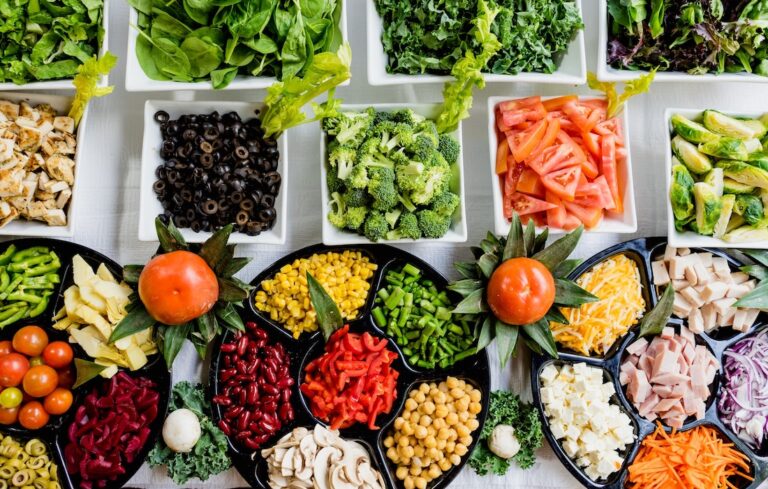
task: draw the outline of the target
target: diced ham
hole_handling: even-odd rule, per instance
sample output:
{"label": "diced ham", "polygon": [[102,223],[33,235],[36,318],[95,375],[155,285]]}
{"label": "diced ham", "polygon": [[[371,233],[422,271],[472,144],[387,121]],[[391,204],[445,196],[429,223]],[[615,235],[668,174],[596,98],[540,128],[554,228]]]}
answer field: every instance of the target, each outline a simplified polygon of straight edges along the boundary
{"label": "diced ham", "polygon": [[638,411],[641,416],[647,417],[648,414],[652,412],[660,400],[660,397],[655,393],[651,395],[639,406]]}
{"label": "diced ham", "polygon": [[683,357],[689,365],[692,363],[695,357],[695,348],[693,343],[689,343],[684,349],[682,355]]}
{"label": "diced ham", "polygon": [[704,328],[705,332],[709,332],[717,328],[717,313],[713,304],[710,303],[701,308],[703,320]]}
{"label": "diced ham", "polygon": [[682,256],[686,256],[691,254],[691,250],[688,248],[679,248],[677,251],[678,255],[682,257]]}
{"label": "diced ham", "polygon": [[648,341],[644,338],[640,338],[640,339],[636,341],[631,344],[626,348],[626,352],[631,355],[635,355],[639,356],[646,351],[648,345]]}
{"label": "diced ham", "polygon": [[696,286],[698,283],[698,279],[694,266],[690,265],[685,268],[684,273],[684,279],[687,280],[690,286]]}
{"label": "diced ham", "polygon": [[629,376],[628,391],[627,389],[628,397],[637,405],[642,404],[651,392],[651,386],[647,379],[645,373],[638,370],[636,370]]}
{"label": "diced ham", "polygon": [[651,390],[660,397],[663,398],[671,397],[673,390],[673,386],[663,385],[654,385]]}
{"label": "diced ham", "polygon": [[661,374],[652,378],[652,382],[655,384],[670,385],[674,385],[682,382],[686,382],[689,378],[689,376],[676,373],[664,373],[666,374]]}
{"label": "diced ham", "polygon": [[695,345],[695,335],[687,328],[681,328],[680,334],[680,338],[682,338],[686,342],[691,345]]}
{"label": "diced ham", "polygon": [[665,420],[668,425],[672,428],[677,429],[681,429],[684,425],[685,420],[685,416],[671,416]]}
{"label": "diced ham", "polygon": [[652,378],[656,378],[658,375],[672,373],[676,373],[676,369],[678,353],[672,351],[664,344],[654,359],[654,366]]}
{"label": "diced ham", "polygon": [[751,290],[745,282],[741,284],[737,284],[731,285],[728,289],[726,297],[739,299],[748,294]]}
{"label": "diced ham", "polygon": [[654,408],[657,413],[661,413],[669,411],[674,406],[679,404],[679,399],[670,398],[666,398],[661,400]]}
{"label": "diced ham", "polygon": [[726,316],[730,311],[729,311],[738,299],[730,298],[723,298],[713,302],[716,311],[718,315],[722,316]]}
{"label": "diced ham", "polygon": [[726,273],[730,275],[730,268],[726,259],[721,257],[712,257],[712,266],[715,273],[719,276]]}
{"label": "diced ham", "polygon": [[653,281],[654,285],[661,286],[669,284],[671,280],[667,270],[665,262],[661,261],[654,261],[652,263]]}
{"label": "diced ham", "polygon": [[664,327],[661,333],[661,338],[666,339],[672,339],[675,335],[674,328],[672,327]]}

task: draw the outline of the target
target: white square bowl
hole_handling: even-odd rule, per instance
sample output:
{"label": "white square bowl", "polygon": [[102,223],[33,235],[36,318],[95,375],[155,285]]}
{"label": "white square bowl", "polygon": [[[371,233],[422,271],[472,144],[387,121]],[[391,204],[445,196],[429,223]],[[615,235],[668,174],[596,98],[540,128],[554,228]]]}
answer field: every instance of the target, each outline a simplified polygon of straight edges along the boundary
{"label": "white square bowl", "polygon": [[[669,136],[665,140],[665,188],[664,195],[667,212],[667,233],[669,245],[678,248],[700,248],[704,247],[721,248],[768,249],[768,240],[730,243],[715,237],[700,235],[691,231],[679,232],[675,229],[673,212],[669,196],[669,189],[671,185],[671,176],[673,156],[671,142],[673,132],[671,124],[671,117],[677,113],[694,121],[703,115],[703,109],[689,109],[667,108],[665,112],[664,119]],[[744,113],[740,112],[730,112],[726,110],[720,111],[732,116],[754,118],[760,118],[765,112]]]}
{"label": "white square bowl", "polygon": [[[32,82],[21,85],[18,85],[10,82],[4,83],[0,83],[0,91],[27,90],[70,90],[74,91],[73,79],[68,79]],[[99,58],[108,50],[109,3],[113,0],[104,0],[102,19],[103,35],[102,44],[99,51]],[[108,75],[101,76],[97,85],[105,88],[108,84]]]}
{"label": "white square bowl", "polygon": [[[139,34],[136,27],[138,23],[138,13],[134,8],[130,7],[128,23],[128,37],[126,59],[125,90],[131,92],[191,90],[214,90],[210,81],[192,82],[179,82],[168,80],[164,81],[151,79],[145,74],[138,61],[136,54],[136,41]],[[276,77],[258,77],[238,75],[231,83],[221,90],[240,90],[263,89],[269,87],[276,81]],[[344,42],[348,41],[346,0],[341,0],[341,14],[340,19],[342,38]],[[341,86],[348,85],[350,80],[346,80]]]}
{"label": "white square bowl", "polygon": [[[647,71],[633,70],[622,70],[611,67],[607,61],[607,53],[609,16],[607,6],[607,0],[599,0],[599,27],[598,31],[597,76],[599,80],[610,82],[624,82],[636,79],[640,76],[648,73]],[[768,83],[768,77],[747,73],[733,73],[692,75],[685,72],[671,72],[657,71],[653,82],[670,83],[702,83],[737,82]]]}
{"label": "white square bowl", "polygon": [[[467,241],[468,237],[466,217],[466,201],[464,185],[463,157],[464,151],[462,140],[461,122],[458,128],[451,135],[460,143],[460,150],[456,165],[456,171],[451,184],[451,191],[460,196],[459,206],[454,213],[453,222],[448,232],[443,237],[436,239],[423,238],[416,240],[409,239],[389,240],[380,240],[379,243],[394,244],[408,244],[433,242],[454,243],[463,243]],[[323,244],[330,246],[354,244],[368,244],[372,242],[367,238],[352,231],[343,230],[339,229],[329,222],[327,216],[330,211],[330,198],[326,181],[327,170],[326,138],[325,132],[321,132],[320,142],[321,166],[322,230]],[[358,104],[342,105],[339,111],[361,111],[371,107],[378,111],[391,112],[397,110],[410,108],[417,114],[433,119],[439,115],[441,104],[407,104],[387,103],[385,104]]]}
{"label": "white square bowl", "polygon": [[[440,83],[453,80],[453,76],[426,74],[422,75],[390,74],[386,70],[388,57],[384,50],[381,38],[383,27],[382,20],[376,11],[375,0],[366,0],[367,4],[367,71],[369,84],[374,86],[408,84]],[[557,70],[553,74],[525,72],[514,75],[507,75],[487,73],[483,75],[486,82],[514,82],[552,84],[565,84],[580,85],[586,82],[586,66],[584,29],[580,29],[572,41]],[[582,0],[576,0],[579,11],[583,20]]]}
{"label": "white square bowl", "polygon": [[[155,170],[162,161],[159,152],[163,141],[159,125],[154,119],[154,114],[160,110],[166,111],[173,120],[184,114],[206,114],[217,110],[222,114],[233,111],[237,112],[243,120],[255,117],[255,110],[263,111],[264,107],[263,103],[235,102],[225,102],[148,100],[145,105],[144,130],[141,163],[140,190],[139,241],[157,241],[155,226],[155,218],[164,212],[162,206],[152,188],[156,179]],[[286,240],[286,224],[288,177],[288,150],[287,137],[284,133],[278,140],[279,157],[278,170],[281,176],[281,188],[274,205],[277,215],[274,227],[255,236],[237,232],[232,233],[229,242],[235,244],[284,244]],[[195,232],[188,228],[179,230],[188,243],[202,243],[211,236],[210,232]]]}
{"label": "white square bowl", "polygon": [[[618,174],[621,181],[625,182],[624,193],[624,211],[621,215],[607,211],[599,225],[586,231],[590,233],[608,233],[629,234],[637,231],[637,220],[632,170],[629,127],[629,120],[626,104],[623,112],[619,116],[622,120],[627,157],[625,165],[619,165]],[[494,207],[494,230],[497,235],[506,236],[510,229],[510,222],[504,217],[503,208],[503,199],[501,185],[495,170],[496,158],[496,153],[498,146],[496,130],[495,109],[499,103],[509,100],[513,100],[520,97],[510,97],[497,96],[488,98],[488,130],[491,178]],[[599,94],[592,96],[579,96],[581,100],[605,98]],[[561,234],[567,231],[557,228],[550,228],[550,234]],[[542,97],[542,101],[557,97]]]}
{"label": "white square bowl", "polygon": [[[83,154],[83,146],[85,141],[88,112],[87,106],[85,111],[76,131],[77,148],[74,157],[75,164],[74,171],[74,183],[72,187],[72,193],[67,209],[67,224],[63,226],[49,226],[45,222],[25,220],[21,218],[15,220],[0,229],[0,236],[58,237],[70,237],[74,236],[77,210],[79,180],[78,175],[82,174],[81,167],[84,161]],[[40,104],[50,104],[58,114],[66,115],[72,104],[73,96],[52,95],[36,93],[8,92],[0,92],[0,100],[7,100],[17,103],[25,101],[33,106]]]}

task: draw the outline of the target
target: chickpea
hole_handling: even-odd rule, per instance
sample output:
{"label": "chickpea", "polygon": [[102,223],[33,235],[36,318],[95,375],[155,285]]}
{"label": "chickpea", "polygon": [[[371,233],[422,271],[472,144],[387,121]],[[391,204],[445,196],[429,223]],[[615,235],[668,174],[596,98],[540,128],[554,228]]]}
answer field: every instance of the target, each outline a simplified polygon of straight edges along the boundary
{"label": "chickpea", "polygon": [[424,441],[424,446],[428,448],[432,448],[436,447],[437,443],[435,438],[430,436],[428,436]]}
{"label": "chickpea", "polygon": [[388,458],[394,462],[398,462],[399,458],[397,451],[394,447],[388,449],[386,453],[387,457]]}
{"label": "chickpea", "polygon": [[443,427],[438,431],[437,438],[440,440],[446,440],[450,437],[450,432],[448,428]]}
{"label": "chickpea", "polygon": [[426,384],[427,383],[423,383],[419,386],[418,391],[419,392],[426,394],[430,392],[430,385]]}
{"label": "chickpea", "polygon": [[447,426],[445,422],[445,419],[441,418],[438,418],[434,419],[433,424],[432,426],[437,430],[441,429]]}
{"label": "chickpea", "polygon": [[386,448],[391,448],[394,444],[394,440],[392,436],[389,436],[384,439],[383,443]]}
{"label": "chickpea", "polygon": [[471,414],[478,414],[482,411],[482,407],[479,401],[477,402],[471,402],[468,409]]}
{"label": "chickpea", "polygon": [[405,408],[408,412],[416,410],[418,406],[417,402],[414,399],[410,398],[406,400],[405,404]]}
{"label": "chickpea", "polygon": [[415,479],[415,483],[416,489],[426,489],[427,484],[427,480],[422,477],[418,477]]}
{"label": "chickpea", "polygon": [[416,402],[420,404],[425,402],[426,401],[426,397],[424,393],[420,391],[418,391],[414,397],[414,399]]}
{"label": "chickpea", "polygon": [[464,395],[465,394],[464,390],[458,387],[457,387],[450,389],[450,395],[455,399],[461,399]]}
{"label": "chickpea", "polygon": [[405,480],[408,475],[408,468],[404,466],[399,466],[396,471],[396,475],[397,479],[401,480]]}
{"label": "chickpea", "polygon": [[439,450],[444,450],[447,443],[447,440],[442,440],[438,439],[437,442],[436,448]]}
{"label": "chickpea", "polygon": [[450,430],[449,428],[449,435],[448,440],[452,441],[456,441],[458,438],[458,436],[455,429],[451,428]]}
{"label": "chickpea", "polygon": [[409,436],[414,434],[414,427],[412,423],[408,422],[402,426],[402,433],[405,435]]}
{"label": "chickpea", "polygon": [[405,447],[409,445],[409,440],[407,437],[403,437],[398,441],[398,445],[402,447]]}
{"label": "chickpea", "polygon": [[462,424],[466,423],[469,419],[470,414],[466,411],[462,411],[458,416],[459,418],[459,422]]}
{"label": "chickpea", "polygon": [[399,455],[403,458],[408,459],[412,458],[414,455],[415,451],[413,447],[409,445],[410,446],[400,447],[398,450]]}
{"label": "chickpea", "polygon": [[421,416],[419,414],[417,411],[415,411],[410,414],[410,421],[415,424],[418,424]]}
{"label": "chickpea", "polygon": [[468,450],[467,446],[461,443],[457,443],[455,447],[454,453],[460,456],[464,456],[466,454]]}
{"label": "chickpea", "polygon": [[422,471],[420,464],[421,463],[412,463],[409,470],[410,475],[415,477],[420,475]]}
{"label": "chickpea", "polygon": [[416,426],[414,433],[415,437],[419,440],[426,438],[428,436],[428,432],[426,428],[423,426]]}
{"label": "chickpea", "polygon": [[478,404],[481,400],[481,394],[479,390],[473,389],[469,394],[471,402],[478,402]]}
{"label": "chickpea", "polygon": [[459,455],[455,454],[454,454],[449,457],[451,464],[455,466],[460,464],[461,462],[461,458]]}
{"label": "chickpea", "polygon": [[467,446],[471,445],[472,441],[473,440],[471,436],[466,436],[468,437],[463,437],[459,439],[459,442]]}
{"label": "chickpea", "polygon": [[445,451],[448,453],[454,453],[456,444],[454,441],[448,441],[446,444],[446,446]]}
{"label": "chickpea", "polygon": [[429,393],[430,398],[436,398],[437,394],[440,392],[436,385],[430,388]]}
{"label": "chickpea", "polygon": [[466,396],[454,402],[454,406],[458,412],[469,410],[468,409],[470,404],[470,400],[468,396]]}
{"label": "chickpea", "polygon": [[447,398],[446,393],[441,390],[439,390],[433,398],[434,401],[438,404],[445,404],[447,400]]}
{"label": "chickpea", "polygon": [[419,423],[422,427],[426,427],[431,425],[432,423],[432,418],[428,415],[424,415],[419,419]]}
{"label": "chickpea", "polygon": [[414,449],[414,456],[417,457],[423,457],[425,454],[425,449],[422,445],[418,444]]}
{"label": "chickpea", "polygon": [[405,419],[401,416],[397,418],[396,418],[394,422],[394,426],[395,430],[399,430],[402,429]]}
{"label": "chickpea", "polygon": [[464,425],[459,424],[455,427],[458,436],[460,437],[469,436],[470,434],[470,430]]}
{"label": "chickpea", "polygon": [[404,488],[407,489],[415,489],[415,485],[414,480],[412,477],[409,476],[405,478],[404,483]]}
{"label": "chickpea", "polygon": [[438,459],[442,458],[442,453],[436,448],[429,448],[426,453],[427,457],[430,459]]}
{"label": "chickpea", "polygon": [[442,392],[447,394],[448,393],[450,389],[448,387],[445,383],[441,383],[438,387],[438,391],[439,390]]}
{"label": "chickpea", "polygon": [[479,428],[479,421],[476,419],[470,419],[467,423],[467,427],[471,430],[469,431],[473,431]]}
{"label": "chickpea", "polygon": [[459,387],[459,381],[457,378],[453,377],[448,377],[445,382],[447,386],[449,389],[453,389]]}
{"label": "chickpea", "polygon": [[442,473],[442,472],[437,464],[433,464],[429,467],[428,474],[431,479],[433,479],[438,478]]}
{"label": "chickpea", "polygon": [[431,415],[434,413],[436,407],[434,403],[431,401],[426,401],[422,407],[422,411],[424,414]]}
{"label": "chickpea", "polygon": [[451,469],[452,465],[449,459],[445,458],[441,460],[438,464],[441,470],[445,472]]}
{"label": "chickpea", "polygon": [[449,413],[446,417],[446,423],[450,426],[452,426],[456,425],[459,421],[459,419],[456,413]]}
{"label": "chickpea", "polygon": [[440,418],[444,418],[448,415],[448,411],[447,407],[443,404],[438,403],[436,406],[435,412],[434,413],[436,417]]}

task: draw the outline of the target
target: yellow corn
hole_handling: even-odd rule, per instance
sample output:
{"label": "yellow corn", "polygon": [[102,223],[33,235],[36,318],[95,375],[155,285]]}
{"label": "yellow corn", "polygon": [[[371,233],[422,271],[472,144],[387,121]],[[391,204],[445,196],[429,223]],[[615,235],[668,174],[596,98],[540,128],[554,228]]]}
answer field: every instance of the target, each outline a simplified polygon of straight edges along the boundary
{"label": "yellow corn", "polygon": [[350,320],[356,317],[360,308],[364,306],[371,287],[369,282],[378,266],[371,262],[367,256],[358,251],[347,250],[341,253],[330,252],[313,255],[307,258],[298,259],[280,268],[273,278],[264,280],[255,296],[254,302],[257,309],[268,314],[271,319],[280,323],[297,338],[304,332],[312,332],[318,329],[315,314],[311,307],[306,277],[306,271],[310,272],[337,304],[343,319]]}

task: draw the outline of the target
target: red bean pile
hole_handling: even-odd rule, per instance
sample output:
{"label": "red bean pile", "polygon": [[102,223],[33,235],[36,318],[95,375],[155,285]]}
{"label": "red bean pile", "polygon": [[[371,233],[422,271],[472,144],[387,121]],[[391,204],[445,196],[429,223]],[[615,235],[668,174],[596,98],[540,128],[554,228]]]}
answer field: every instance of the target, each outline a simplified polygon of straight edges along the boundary
{"label": "red bean pile", "polygon": [[223,354],[219,378],[221,393],[213,398],[213,402],[222,407],[222,419],[217,424],[226,436],[233,437],[236,442],[249,450],[257,450],[286,424],[294,420],[294,412],[290,402],[291,388],[295,382],[289,372],[289,358],[282,344],[269,344],[266,332],[250,321],[246,326],[246,332],[235,334],[233,341],[222,344],[221,350]]}

